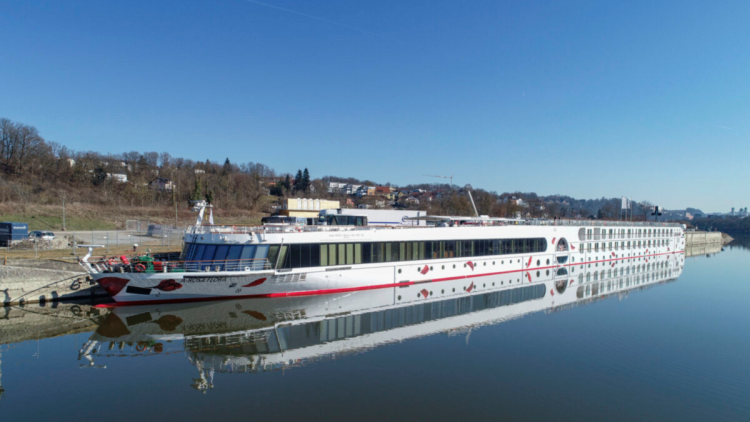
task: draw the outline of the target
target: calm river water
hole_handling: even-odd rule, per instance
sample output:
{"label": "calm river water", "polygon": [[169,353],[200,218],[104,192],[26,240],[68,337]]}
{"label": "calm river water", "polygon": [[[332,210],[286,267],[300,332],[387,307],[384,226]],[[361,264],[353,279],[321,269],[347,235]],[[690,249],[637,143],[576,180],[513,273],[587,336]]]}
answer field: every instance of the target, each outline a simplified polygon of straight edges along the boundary
{"label": "calm river water", "polygon": [[316,420],[558,421],[750,421],[750,250],[740,244],[719,250],[693,250],[683,263],[616,277],[573,279],[570,283],[529,285],[501,291],[481,291],[468,297],[393,305],[397,291],[366,292],[328,297],[232,301],[204,304],[106,309],[85,304],[1,309],[0,316],[0,420],[9,421],[103,420],[107,421]]}

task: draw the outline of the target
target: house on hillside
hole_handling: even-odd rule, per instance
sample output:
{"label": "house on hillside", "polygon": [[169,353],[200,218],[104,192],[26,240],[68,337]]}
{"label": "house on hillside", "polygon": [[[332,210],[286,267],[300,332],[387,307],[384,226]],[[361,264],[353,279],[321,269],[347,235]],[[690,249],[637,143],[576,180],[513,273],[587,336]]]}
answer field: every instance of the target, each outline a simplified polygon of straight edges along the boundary
{"label": "house on hillside", "polygon": [[127,183],[128,179],[126,174],[114,173],[107,173],[106,175],[107,179],[112,179],[118,182],[123,183]]}
{"label": "house on hillside", "polygon": [[355,195],[362,185],[352,184],[346,184],[344,188],[343,189],[344,193],[348,195]]}
{"label": "house on hillside", "polygon": [[367,196],[371,196],[375,195],[376,188],[375,187],[367,186],[362,186],[356,191],[356,195],[359,197]]}
{"label": "house on hillside", "polygon": [[333,182],[329,182],[327,188],[328,193],[340,193],[346,188],[347,184],[345,183]]}
{"label": "house on hillside", "polygon": [[158,177],[149,182],[149,187],[154,190],[163,192],[167,191],[171,192],[174,188],[174,182],[169,179],[161,177]]}
{"label": "house on hillside", "polygon": [[521,198],[514,195],[512,195],[504,198],[503,197],[503,202],[507,204],[510,204],[524,207],[528,206],[527,202],[526,202]]}

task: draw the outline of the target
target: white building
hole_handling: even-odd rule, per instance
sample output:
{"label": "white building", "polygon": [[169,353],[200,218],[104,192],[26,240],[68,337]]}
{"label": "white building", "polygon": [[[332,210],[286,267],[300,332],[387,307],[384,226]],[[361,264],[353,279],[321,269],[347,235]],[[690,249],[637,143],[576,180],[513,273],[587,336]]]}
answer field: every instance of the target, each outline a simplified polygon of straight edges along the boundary
{"label": "white building", "polygon": [[148,184],[153,189],[160,191],[172,191],[174,188],[174,184],[171,180],[161,177],[157,177]]}
{"label": "white building", "polygon": [[327,187],[328,193],[339,193],[344,189],[345,189],[346,185],[345,183],[331,182],[329,182]]}
{"label": "white building", "polygon": [[108,179],[112,179],[118,182],[124,183],[128,181],[128,179],[126,174],[112,173],[107,173],[106,175]]}
{"label": "white building", "polygon": [[348,195],[354,195],[360,189],[362,185],[348,184],[346,184],[343,189],[344,193]]}

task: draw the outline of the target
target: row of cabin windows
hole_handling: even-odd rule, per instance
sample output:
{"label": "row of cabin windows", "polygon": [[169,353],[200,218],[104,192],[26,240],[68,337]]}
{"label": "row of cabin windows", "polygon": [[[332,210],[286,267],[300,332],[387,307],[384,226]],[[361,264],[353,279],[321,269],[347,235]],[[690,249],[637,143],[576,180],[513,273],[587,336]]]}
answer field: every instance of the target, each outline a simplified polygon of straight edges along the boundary
{"label": "row of cabin windows", "polygon": [[278,258],[278,268],[282,269],[295,268],[392,262],[463,257],[475,257],[495,255],[547,252],[547,241],[543,238],[531,239],[505,239],[397,242],[340,243],[320,244],[298,244],[282,245]]}
{"label": "row of cabin windows", "polygon": [[254,270],[265,269],[278,263],[279,269],[390,262],[463,257],[473,257],[493,255],[546,252],[548,242],[543,238],[527,239],[476,240],[348,243],[271,245],[241,245],[187,244],[183,253],[183,258],[188,269],[202,270],[209,266],[213,270],[239,270],[248,268]]}
{"label": "row of cabin windows", "polygon": [[[656,246],[667,246],[667,241],[665,238],[660,240],[637,241],[629,242],[605,242],[601,242],[601,249],[604,250],[617,250],[620,248],[627,249]],[[600,243],[587,243],[585,248],[588,252],[595,251],[599,251],[600,247]],[[579,249],[582,254],[584,251],[584,246]]]}
{"label": "row of cabin windows", "polygon": [[584,232],[586,237],[589,241],[595,238],[607,239],[608,238],[613,239],[616,237],[622,238],[631,237],[658,237],[673,236],[675,229],[601,229],[601,232],[595,232],[595,229],[587,229],[581,228],[579,231],[579,239],[584,241]]}

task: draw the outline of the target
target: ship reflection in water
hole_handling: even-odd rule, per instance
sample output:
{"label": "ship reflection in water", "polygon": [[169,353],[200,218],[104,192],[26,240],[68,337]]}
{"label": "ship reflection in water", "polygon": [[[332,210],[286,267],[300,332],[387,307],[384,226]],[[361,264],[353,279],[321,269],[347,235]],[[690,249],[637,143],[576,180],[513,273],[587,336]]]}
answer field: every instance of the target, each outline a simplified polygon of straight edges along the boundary
{"label": "ship reflection in water", "polygon": [[483,289],[483,285],[471,283],[469,292],[464,291],[466,279],[442,285],[428,295],[406,297],[400,288],[356,292],[336,295],[270,299],[252,299],[202,303],[121,307],[111,309],[81,350],[79,357],[86,365],[104,367],[108,358],[184,353],[199,375],[191,386],[203,392],[214,387],[214,373],[248,373],[291,368],[314,363],[319,360],[364,352],[378,346],[436,334],[465,335],[468,343],[471,330],[486,325],[495,324],[536,312],[555,312],[609,298],[622,298],[632,292],[674,281],[681,274],[684,257],[657,266],[637,265],[619,271],[587,271],[542,283]]}

